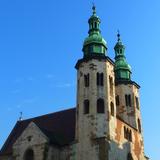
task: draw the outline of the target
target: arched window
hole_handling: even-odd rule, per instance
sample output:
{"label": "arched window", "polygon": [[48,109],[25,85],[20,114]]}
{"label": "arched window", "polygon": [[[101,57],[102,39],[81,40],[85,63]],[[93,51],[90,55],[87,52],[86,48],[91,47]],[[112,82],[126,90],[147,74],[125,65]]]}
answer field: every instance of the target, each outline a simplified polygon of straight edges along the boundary
{"label": "arched window", "polygon": [[32,149],[28,149],[25,153],[24,156],[24,160],[34,160],[34,153]]}
{"label": "arched window", "polygon": [[109,77],[109,80],[110,92],[111,97],[113,94],[113,78],[111,77]]}
{"label": "arched window", "polygon": [[133,160],[132,154],[129,152],[127,156],[127,160]]}
{"label": "arched window", "polygon": [[126,133],[128,141],[129,139],[129,129],[127,127],[127,132]]}
{"label": "arched window", "polygon": [[97,28],[97,23],[96,22],[94,23],[96,30]]}
{"label": "arched window", "polygon": [[136,104],[136,108],[139,109],[139,101],[138,97],[135,96]]}
{"label": "arched window", "polygon": [[125,94],[125,98],[126,106],[130,106],[131,108],[131,95],[129,94]]}
{"label": "arched window", "polygon": [[94,48],[93,45],[90,45],[89,48],[89,52],[92,53]]}
{"label": "arched window", "polygon": [[91,25],[91,29],[95,28],[93,26],[93,22]]}
{"label": "arched window", "polygon": [[104,77],[103,73],[98,73],[97,71],[97,86],[103,86],[104,81]]}
{"label": "arched window", "polygon": [[89,74],[85,75],[84,76],[84,83],[85,87],[89,87]]}
{"label": "arched window", "polygon": [[87,99],[85,100],[84,101],[84,114],[89,114],[89,100]]}
{"label": "arched window", "polygon": [[120,95],[116,95],[116,106],[119,106],[120,105],[119,96]]}
{"label": "arched window", "polygon": [[138,120],[138,129],[141,134],[141,123],[139,118]]}
{"label": "arched window", "polygon": [[97,100],[97,113],[104,113],[104,107],[105,109],[104,104],[104,100],[100,98]]}
{"label": "arched window", "polygon": [[130,129],[129,134],[129,138],[128,136],[130,142],[131,140],[132,142],[132,131]]}
{"label": "arched window", "polygon": [[124,138],[125,138],[130,141],[132,141],[132,130],[129,129],[124,126]]}
{"label": "arched window", "polygon": [[113,102],[110,103],[111,111],[111,115],[114,116],[114,106]]}
{"label": "arched window", "polygon": [[127,138],[127,131],[125,125],[124,127],[124,138],[128,139]]}

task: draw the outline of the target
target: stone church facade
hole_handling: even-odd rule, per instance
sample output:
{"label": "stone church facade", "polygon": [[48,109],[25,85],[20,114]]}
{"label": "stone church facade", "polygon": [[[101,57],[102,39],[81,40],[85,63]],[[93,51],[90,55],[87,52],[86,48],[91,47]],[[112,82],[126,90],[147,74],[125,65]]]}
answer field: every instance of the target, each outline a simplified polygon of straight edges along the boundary
{"label": "stone church facade", "polygon": [[141,120],[139,90],[140,86],[131,79],[131,68],[126,60],[125,53],[125,47],[120,38],[120,34],[117,35],[118,39],[114,48],[115,52],[115,62],[107,56],[107,45],[101,34],[100,27],[100,19],[96,14],[95,6],[93,6],[93,13],[89,20],[89,35],[85,40],[83,46],[83,58],[78,60],[75,67],[77,70],[77,101],[76,108],[74,108],[29,119],[18,121],[0,151],[0,160],[146,160],[149,158],[144,155],[144,145],[142,133]]}

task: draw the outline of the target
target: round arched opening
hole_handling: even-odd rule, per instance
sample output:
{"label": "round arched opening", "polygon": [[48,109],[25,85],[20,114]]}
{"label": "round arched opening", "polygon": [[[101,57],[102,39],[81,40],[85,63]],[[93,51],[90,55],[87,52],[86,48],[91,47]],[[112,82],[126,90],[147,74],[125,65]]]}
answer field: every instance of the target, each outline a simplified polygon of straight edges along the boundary
{"label": "round arched opening", "polygon": [[32,149],[28,149],[25,153],[24,156],[24,160],[34,160],[34,151]]}

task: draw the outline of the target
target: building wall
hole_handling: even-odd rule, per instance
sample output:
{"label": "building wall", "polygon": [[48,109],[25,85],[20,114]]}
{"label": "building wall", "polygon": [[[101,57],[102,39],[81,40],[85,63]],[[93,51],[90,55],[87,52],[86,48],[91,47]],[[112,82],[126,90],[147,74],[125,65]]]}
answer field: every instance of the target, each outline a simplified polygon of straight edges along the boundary
{"label": "building wall", "polygon": [[[138,106],[140,107],[139,100],[139,91],[137,86],[133,84],[127,84],[115,85],[114,66],[108,61],[92,59],[86,62],[81,63],[77,72],[77,112],[76,135],[77,145],[76,160],[85,160],[89,159],[96,160],[127,160],[128,154],[131,154],[134,160],[144,160],[144,150],[142,133],[139,129],[138,124],[138,118],[141,122],[140,108],[136,107],[136,96],[138,99]],[[97,113],[96,107],[98,98],[103,98],[105,103],[105,113],[101,114]],[[96,72],[104,73],[104,85],[99,87],[97,86],[96,79]],[[89,114],[84,114],[84,100],[88,99],[90,103],[90,107]],[[131,95],[131,106],[126,108],[125,99],[125,94]],[[86,75],[89,74],[89,86],[85,88],[84,79],[84,75]],[[120,104],[117,107],[115,100],[116,95],[119,95]],[[111,101],[114,106],[114,114],[111,114]],[[125,134],[124,127],[125,127],[127,131],[128,137],[123,136]],[[112,81],[109,80],[112,79]]]}
{"label": "building wall", "polygon": [[[117,120],[116,136],[115,141],[111,141],[110,144],[110,154],[109,152],[110,158],[112,160],[112,159],[125,160],[125,159],[127,160],[127,157],[128,153],[131,153],[134,160],[145,160],[144,153],[143,141],[141,133],[137,132],[139,131],[135,129],[118,119]],[[132,139],[131,141],[126,138],[125,139],[124,127],[131,131],[132,135]]]}
{"label": "building wall", "polygon": [[43,160],[44,154],[45,154],[46,144],[48,141],[47,137],[43,134],[37,126],[36,126],[33,122],[29,124],[29,125],[24,131],[19,138],[18,138],[13,147],[13,156],[15,160],[23,160],[24,158],[25,153],[28,149],[32,149],[34,153],[35,160]]}
{"label": "building wall", "polygon": [[[26,128],[22,134],[18,139],[14,145],[13,148],[13,154],[14,160],[23,160],[25,153],[28,149],[32,149],[34,152],[34,160],[70,160],[74,159],[75,155],[74,150],[74,145],[70,145],[60,148],[56,146],[50,144],[49,141],[48,137],[45,136],[41,131],[34,123],[30,123],[28,127]],[[29,137],[31,138],[29,141]],[[1,159],[4,160],[6,159]]]}
{"label": "building wall", "polygon": [[0,160],[12,160],[12,155],[3,155],[5,156],[0,156]]}
{"label": "building wall", "polygon": [[[137,87],[133,84],[120,84],[116,86],[116,97],[117,95],[119,96],[119,100],[120,104],[117,107],[117,115],[119,116],[126,122],[135,128],[139,129],[138,128],[137,121],[139,118],[141,122],[140,108],[139,91]],[[131,95],[131,106],[126,106],[125,97],[125,95]],[[139,105],[137,109],[136,102],[136,96],[138,99],[138,105]]]}
{"label": "building wall", "polygon": [[[98,160],[100,155],[100,143],[103,141],[104,137],[115,137],[115,133],[114,131],[116,127],[116,116],[115,97],[114,74],[114,68],[112,64],[108,61],[106,60],[102,60],[92,59],[87,62],[83,62],[80,66],[77,73],[78,86],[77,87],[77,109],[76,140],[78,141],[77,148],[77,160],[83,160],[87,159]],[[97,99],[101,97],[104,101],[105,110],[104,113],[97,113]],[[102,86],[97,86],[97,82],[96,84],[97,78],[97,72],[105,74],[104,75],[104,85]],[[87,99],[89,100],[90,108],[89,114],[84,114],[84,100],[85,100]],[[85,87],[84,80],[84,75],[86,75],[89,74],[90,78],[89,87]],[[114,116],[111,116],[111,113],[110,104],[112,102],[114,106]],[[109,80],[109,78],[112,78],[112,86],[110,87]],[[112,87],[112,91],[111,93],[110,89]],[[107,159],[107,155],[106,153],[106,157]]]}
{"label": "building wall", "polygon": [[57,147],[49,145],[47,145],[48,149],[47,149],[45,154],[43,158],[43,160],[60,160],[60,156],[61,154],[60,149],[57,148]]}
{"label": "building wall", "polygon": [[58,160],[76,160],[76,143],[74,143],[72,144],[61,148],[60,155],[60,159]]}

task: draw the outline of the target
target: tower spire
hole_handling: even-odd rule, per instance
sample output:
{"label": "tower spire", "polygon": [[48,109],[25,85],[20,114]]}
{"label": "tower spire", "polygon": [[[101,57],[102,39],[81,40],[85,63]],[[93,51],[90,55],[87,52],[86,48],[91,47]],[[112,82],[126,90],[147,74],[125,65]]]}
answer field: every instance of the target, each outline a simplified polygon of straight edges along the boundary
{"label": "tower spire", "polygon": [[93,1],[92,12],[93,10],[93,15],[96,15],[96,7]]}
{"label": "tower spire", "polygon": [[121,31],[117,30],[117,34],[118,42],[120,42],[121,41],[120,36],[120,32]]}
{"label": "tower spire", "polygon": [[131,80],[131,68],[129,64],[127,63],[125,55],[125,47],[122,42],[120,37],[120,33],[118,29],[117,37],[117,39],[118,37],[117,42],[114,48],[115,52],[115,75],[116,81]]}
{"label": "tower spire", "polygon": [[99,56],[105,56],[106,51],[107,49],[106,42],[103,38],[101,34],[100,28],[100,24],[101,22],[99,17],[97,16],[96,11],[96,7],[94,3],[93,2],[92,10],[92,14],[88,21],[89,25],[88,37],[85,40],[83,46],[84,57]]}

